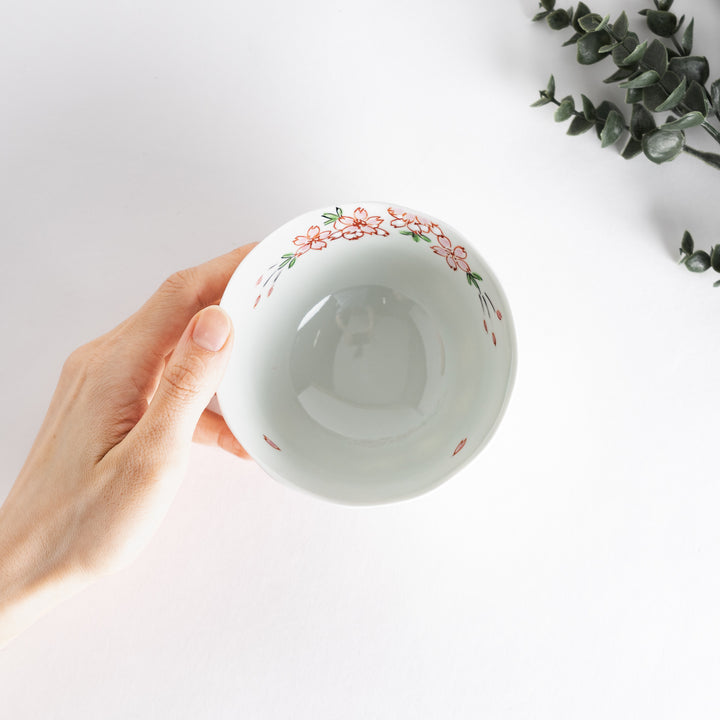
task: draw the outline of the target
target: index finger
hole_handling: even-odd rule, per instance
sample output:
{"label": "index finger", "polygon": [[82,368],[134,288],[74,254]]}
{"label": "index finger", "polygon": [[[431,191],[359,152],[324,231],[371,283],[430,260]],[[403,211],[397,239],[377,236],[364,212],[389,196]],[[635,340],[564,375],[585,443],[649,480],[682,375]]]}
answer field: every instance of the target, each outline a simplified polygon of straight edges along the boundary
{"label": "index finger", "polygon": [[132,338],[133,352],[145,357],[151,356],[160,362],[173,349],[188,323],[197,312],[207,306],[219,303],[230,278],[239,264],[258,243],[249,243],[202,264],[173,273],[137,312],[129,319],[128,332]]}

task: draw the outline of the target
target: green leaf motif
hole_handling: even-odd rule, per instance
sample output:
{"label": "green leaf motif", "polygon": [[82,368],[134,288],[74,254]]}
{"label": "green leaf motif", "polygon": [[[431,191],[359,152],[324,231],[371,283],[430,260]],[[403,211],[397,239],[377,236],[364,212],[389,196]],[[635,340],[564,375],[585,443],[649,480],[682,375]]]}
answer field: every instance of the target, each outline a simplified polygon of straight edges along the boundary
{"label": "green leaf motif", "polygon": [[669,38],[675,33],[678,25],[677,17],[672,13],[667,11],[651,10],[646,13],[647,24],[650,31],[659,36]]}
{"label": "green leaf motif", "polygon": [[629,88],[645,88],[657,83],[660,78],[658,74],[655,70],[648,70],[636,77],[620,83],[620,87]]}
{"label": "green leaf motif", "polygon": [[642,146],[643,152],[648,159],[655,163],[659,164],[673,160],[678,155],[682,152],[685,142],[685,137],[683,131],[668,131],[659,129],[652,132],[645,134],[642,139]]}
{"label": "green leaf motif", "polygon": [[700,125],[705,121],[705,116],[701,113],[697,111],[692,111],[673,121],[665,124],[661,126],[661,129],[666,130],[681,130]]}
{"label": "green leaf motif", "polygon": [[553,10],[555,6],[555,0],[541,0],[541,4],[543,8],[549,12]]}
{"label": "green leaf motif", "polygon": [[606,31],[601,31],[597,33],[590,32],[579,39],[577,43],[577,60],[579,64],[586,65],[591,65],[607,57],[607,53],[601,53],[600,48],[610,43],[611,39]]}
{"label": "green leaf motif", "polygon": [[692,253],[685,262],[686,267],[692,272],[705,272],[711,265],[711,261],[710,256],[707,252],[700,250]]}
{"label": "green leaf motif", "polygon": [[288,265],[288,268],[292,268],[295,264],[297,259],[298,258],[294,257],[290,261]]}

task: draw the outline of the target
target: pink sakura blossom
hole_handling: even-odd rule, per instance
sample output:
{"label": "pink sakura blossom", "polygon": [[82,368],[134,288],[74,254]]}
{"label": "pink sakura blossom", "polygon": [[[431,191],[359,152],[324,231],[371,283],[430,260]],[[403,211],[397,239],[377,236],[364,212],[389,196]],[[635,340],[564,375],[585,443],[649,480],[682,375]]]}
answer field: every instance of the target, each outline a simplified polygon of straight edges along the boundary
{"label": "pink sakura blossom", "polygon": [[389,232],[380,226],[384,220],[379,216],[369,216],[366,209],[359,207],[355,209],[352,216],[346,215],[342,215],[335,221],[334,225],[345,239],[350,240],[355,240],[367,234],[387,236]]}
{"label": "pink sakura blossom", "polygon": [[397,228],[406,228],[415,234],[420,235],[430,232],[432,226],[439,227],[427,220],[411,213],[408,213],[389,207],[388,212],[394,218],[391,222],[391,226]]}
{"label": "pink sakura blossom", "polygon": [[445,258],[450,268],[455,272],[458,268],[467,273],[471,272],[468,263],[464,260],[467,256],[467,252],[464,247],[458,245],[453,249],[449,239],[444,236],[439,236],[438,241],[439,245],[431,246],[432,251]]}
{"label": "pink sakura blossom", "polygon": [[323,250],[327,245],[327,240],[332,239],[330,230],[325,230],[321,231],[318,225],[314,225],[307,229],[306,235],[296,236],[293,242],[298,248],[295,253],[296,256],[300,256],[310,250]]}

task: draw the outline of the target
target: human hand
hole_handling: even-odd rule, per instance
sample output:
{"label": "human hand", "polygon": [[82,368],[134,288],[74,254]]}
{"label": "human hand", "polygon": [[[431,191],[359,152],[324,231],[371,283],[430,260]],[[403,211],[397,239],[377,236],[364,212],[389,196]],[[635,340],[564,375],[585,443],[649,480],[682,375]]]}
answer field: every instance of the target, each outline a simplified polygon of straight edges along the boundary
{"label": "human hand", "polygon": [[178,489],[187,465],[191,440],[216,445],[239,456],[248,457],[220,416],[206,409],[222,378],[233,344],[233,328],[228,316],[217,305],[235,268],[254,246],[246,245],[202,265],[173,274],[136,313],[108,333],[74,350],[65,363],[45,418],[23,468],[0,511],[0,647],[48,609],[102,575],[124,567],[142,550],[164,517]]}

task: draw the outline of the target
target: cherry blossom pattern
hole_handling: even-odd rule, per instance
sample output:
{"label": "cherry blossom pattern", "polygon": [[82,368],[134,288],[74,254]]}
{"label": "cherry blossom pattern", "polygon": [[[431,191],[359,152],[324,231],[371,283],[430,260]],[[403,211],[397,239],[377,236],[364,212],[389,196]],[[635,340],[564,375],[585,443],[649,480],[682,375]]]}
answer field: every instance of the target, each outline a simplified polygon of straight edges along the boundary
{"label": "cherry blossom pattern", "polygon": [[321,231],[319,226],[313,224],[307,231],[305,235],[296,236],[293,242],[297,247],[294,256],[298,257],[310,250],[323,250],[327,245],[327,241],[333,239],[331,231],[327,230]]}
{"label": "cherry blossom pattern", "polygon": [[[380,215],[370,216],[366,208],[358,207],[350,214],[345,214],[342,208],[336,206],[334,211],[321,214],[326,229],[321,229],[320,224],[310,226],[304,235],[294,237],[295,250],[281,256],[280,262],[270,267],[258,280],[256,284],[261,287],[255,300],[254,307],[258,306],[263,296],[269,297],[272,293],[276,282],[284,270],[292,268],[302,256],[327,249],[330,242],[340,239],[354,241],[370,235],[386,237],[390,233],[383,226],[386,220],[399,234],[411,237],[416,243],[427,242],[436,255],[443,258],[453,272],[460,270],[465,274],[468,284],[476,290],[483,309],[483,327],[496,347],[498,340],[493,327],[495,319],[502,322],[502,313],[495,305],[489,294],[481,287],[482,277],[471,269],[466,249],[461,245],[454,245],[438,223],[409,211],[387,207],[388,217],[384,218]],[[457,453],[463,448],[458,446]]]}
{"label": "cherry blossom pattern", "polygon": [[352,215],[344,215],[341,208],[337,207],[335,213],[327,213],[323,215],[326,225],[332,223],[336,233],[348,240],[355,240],[359,239],[365,235],[375,235],[388,236],[389,232],[385,229],[381,227],[384,219],[379,216],[369,216],[367,210],[361,207],[356,208]]}

